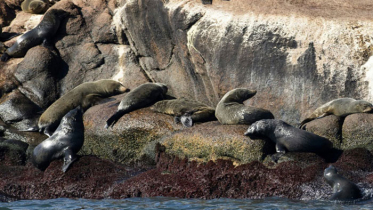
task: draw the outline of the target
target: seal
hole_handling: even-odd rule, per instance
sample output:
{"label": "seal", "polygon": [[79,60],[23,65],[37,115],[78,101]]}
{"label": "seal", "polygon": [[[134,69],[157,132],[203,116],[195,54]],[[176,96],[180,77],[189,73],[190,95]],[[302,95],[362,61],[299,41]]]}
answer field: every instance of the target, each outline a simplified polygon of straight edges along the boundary
{"label": "seal", "polygon": [[261,119],[273,119],[274,117],[270,111],[260,108],[253,107],[244,105],[243,102],[248,99],[252,97],[256,94],[256,91],[243,88],[236,88],[226,93],[217,105],[215,115],[218,120],[221,124],[247,124],[249,125]]}
{"label": "seal", "polygon": [[333,194],[330,198],[330,200],[350,201],[362,198],[363,196],[362,192],[361,191],[358,186],[350,181],[344,177],[338,174],[336,169],[334,166],[330,165],[329,167],[324,170],[324,177],[326,181],[333,189]]}
{"label": "seal", "polygon": [[155,103],[151,108],[151,110],[162,113],[175,116],[175,122],[181,122],[184,126],[191,127],[194,122],[205,122],[209,121],[216,120],[215,113],[215,109],[200,102],[183,98],[178,99],[164,100]]}
{"label": "seal", "polygon": [[35,147],[31,158],[33,165],[41,170],[45,170],[53,160],[58,159],[64,157],[64,163],[62,169],[63,172],[65,172],[73,162],[77,159],[76,154],[81,148],[83,144],[84,140],[84,134],[83,113],[80,107],[77,107],[66,114],[62,119],[60,124],[55,132],[48,138]]}
{"label": "seal", "polygon": [[367,113],[372,111],[373,110],[373,106],[370,102],[363,100],[356,100],[352,98],[339,98],[341,99],[336,99],[326,103],[319,107],[300,123],[299,128],[303,129],[305,124],[317,118],[321,118],[326,116],[329,115],[335,115],[341,117],[345,117],[348,115],[356,113]]}
{"label": "seal", "polygon": [[114,80],[106,79],[91,82],[87,82],[79,85],[61,97],[46,109],[40,117],[38,123],[38,128],[39,132],[43,132],[50,137],[51,135],[58,125],[63,116],[72,109],[80,105],[84,111],[95,104],[100,100],[104,98],[123,93],[129,91],[121,83]]}
{"label": "seal", "polygon": [[37,14],[41,14],[45,12],[49,7],[50,6],[48,0],[24,0],[21,5],[22,12],[23,11],[28,13]]}
{"label": "seal", "polygon": [[43,44],[43,46],[52,49],[52,40],[59,27],[62,18],[69,14],[63,10],[57,9],[52,9],[47,11],[42,20],[35,28],[27,32],[19,37],[15,43],[9,48],[6,51],[1,57],[1,61],[7,61],[11,57],[24,57],[27,51],[31,48],[40,44]]}
{"label": "seal", "polygon": [[125,114],[138,109],[152,105],[156,102],[163,99],[168,89],[166,85],[162,83],[146,83],[137,87],[124,96],[124,97],[121,101],[115,114],[112,115],[106,122],[106,128],[111,127]]}
{"label": "seal", "polygon": [[268,138],[276,144],[276,150],[277,154],[271,157],[276,162],[283,155],[287,152],[309,152],[319,154],[325,154],[332,149],[333,144],[327,139],[307,131],[299,129],[290,125],[283,121],[274,119],[265,119],[254,122],[243,135],[248,136],[252,139],[264,138]]}

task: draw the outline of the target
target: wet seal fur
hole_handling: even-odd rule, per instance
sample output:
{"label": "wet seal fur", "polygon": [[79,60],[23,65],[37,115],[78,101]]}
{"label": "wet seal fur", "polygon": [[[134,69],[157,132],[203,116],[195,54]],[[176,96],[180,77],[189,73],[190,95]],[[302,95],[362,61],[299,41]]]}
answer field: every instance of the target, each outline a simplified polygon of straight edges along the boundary
{"label": "wet seal fur", "polygon": [[367,113],[372,111],[373,110],[373,106],[370,102],[363,100],[356,100],[352,98],[339,98],[341,99],[336,99],[326,103],[319,107],[300,123],[299,128],[305,129],[304,125],[308,122],[309,122],[315,119],[324,117],[328,115],[335,115],[339,117],[345,117],[348,115],[356,113]]}
{"label": "wet seal fur", "polygon": [[252,97],[256,94],[256,91],[243,88],[236,88],[226,93],[217,105],[215,115],[218,120],[221,124],[231,124],[229,125],[238,124],[247,124],[249,125],[261,119],[273,119],[274,117],[270,111],[260,108],[253,107],[244,105],[243,102],[248,99]]}
{"label": "wet seal fur", "polygon": [[158,101],[164,99],[165,95],[168,90],[167,86],[162,83],[146,83],[137,87],[124,96],[124,97],[121,101],[115,114],[112,115],[106,122],[106,128],[114,125],[123,115],[132,111],[152,105]]}
{"label": "wet seal fur", "polygon": [[45,48],[53,49],[52,45],[52,41],[54,36],[58,29],[62,18],[69,14],[63,10],[57,9],[52,9],[47,11],[42,20],[35,28],[31,30],[20,36],[14,44],[9,48],[5,52],[0,59],[2,61],[7,61],[11,57],[23,57],[27,52],[30,48],[42,44]]}
{"label": "wet seal fur", "polygon": [[79,85],[61,97],[46,109],[39,119],[38,126],[39,133],[43,131],[46,135],[50,136],[58,125],[62,117],[68,112],[72,109],[80,105],[84,111],[95,104],[101,99],[126,92],[128,89],[124,87],[121,83],[114,80],[106,79],[91,82],[87,82]]}
{"label": "wet seal fur", "polygon": [[162,113],[175,116],[175,122],[181,122],[184,126],[191,127],[194,122],[205,122],[209,121],[216,120],[215,113],[215,109],[200,102],[183,98],[178,98],[180,99],[163,100],[156,103],[151,107],[151,110]]}
{"label": "wet seal fur", "polygon": [[326,181],[333,189],[333,194],[330,198],[330,200],[347,201],[351,201],[359,199],[363,197],[363,195],[361,191],[358,186],[350,181],[344,177],[338,174],[336,168],[332,165],[330,166],[324,170],[324,177]]}
{"label": "wet seal fur", "polygon": [[276,145],[276,155],[272,155],[272,159],[276,162],[283,155],[287,152],[308,152],[315,153],[321,155],[329,152],[332,148],[333,144],[327,139],[307,131],[299,129],[290,125],[285,122],[280,120],[270,119],[264,119],[256,122],[251,125],[245,133],[244,135],[248,136],[252,139],[264,138],[268,138],[273,141]]}
{"label": "wet seal fur", "polygon": [[32,161],[33,165],[41,170],[45,170],[53,160],[64,157],[64,163],[62,169],[64,173],[69,167],[76,159],[76,154],[81,148],[84,142],[84,133],[83,114],[80,106],[68,112],[62,119],[60,124],[57,129],[52,136],[42,142],[34,148],[32,156]]}
{"label": "wet seal fur", "polygon": [[34,14],[40,14],[44,13],[48,9],[50,5],[48,0],[24,0],[21,5],[21,7],[22,11]]}

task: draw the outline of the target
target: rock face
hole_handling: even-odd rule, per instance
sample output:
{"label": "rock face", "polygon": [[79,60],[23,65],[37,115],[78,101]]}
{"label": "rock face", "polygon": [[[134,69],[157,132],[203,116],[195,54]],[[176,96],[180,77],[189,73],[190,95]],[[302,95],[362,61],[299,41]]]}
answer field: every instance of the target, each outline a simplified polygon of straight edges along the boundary
{"label": "rock face", "polygon": [[[51,7],[68,11],[53,41],[56,48],[52,50],[39,46],[30,49],[24,58],[13,59],[0,63],[0,138],[20,140],[29,144],[28,151],[0,143],[0,200],[29,199],[42,199],[62,197],[77,198],[115,198],[157,196],[173,196],[191,198],[263,198],[269,196],[282,196],[295,199],[327,199],[333,190],[322,180],[322,172],[330,164],[317,155],[306,153],[288,153],[275,164],[269,156],[275,152],[273,143],[266,140],[253,140],[243,135],[248,125],[222,125],[216,121],[198,124],[188,129],[175,123],[172,116],[156,113],[146,107],[124,115],[112,129],[104,129],[105,121],[117,108],[117,104],[124,94],[102,101],[99,105],[92,107],[84,114],[85,142],[80,153],[81,157],[65,175],[60,171],[62,160],[54,161],[43,173],[30,164],[28,156],[33,147],[47,137],[40,134],[19,131],[34,125],[41,112],[62,95],[81,83],[101,79],[116,79],[132,89],[145,82],[161,82],[167,84],[171,96],[194,99],[214,107],[225,93],[235,88],[247,88],[258,91],[256,95],[244,104],[269,110],[275,117],[294,125],[325,102],[341,97],[373,100],[373,51],[372,2],[365,0],[350,2],[339,0],[325,2],[320,0],[310,1],[247,0],[215,1],[206,5],[199,1],[173,0],[92,0],[62,0]],[[331,140],[335,149],[341,149],[333,165],[346,177],[365,189],[371,189],[373,184],[371,134],[373,118],[371,114],[353,114],[344,119],[330,116],[307,123],[307,130]],[[36,26],[42,16],[26,14],[20,10],[21,0],[0,1],[0,23],[3,32],[0,37],[6,48],[17,40],[10,37],[14,33],[21,33]]]}

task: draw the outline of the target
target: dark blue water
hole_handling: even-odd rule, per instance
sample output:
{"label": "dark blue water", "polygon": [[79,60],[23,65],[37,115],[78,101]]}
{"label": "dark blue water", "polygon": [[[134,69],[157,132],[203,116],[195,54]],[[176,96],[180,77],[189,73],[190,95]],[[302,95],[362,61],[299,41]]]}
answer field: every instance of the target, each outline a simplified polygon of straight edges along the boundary
{"label": "dark blue water", "polygon": [[112,199],[97,200],[79,199],[68,199],[64,198],[48,200],[29,200],[6,203],[0,203],[0,210],[16,210],[23,209],[33,210],[46,209],[50,210],[67,209],[81,210],[112,209],[116,210],[123,209],[175,209],[179,210],[186,209],[204,209],[208,210],[217,209],[280,209],[314,209],[323,210],[336,209],[340,210],[355,209],[373,209],[373,202],[372,200],[361,202],[357,204],[343,204],[326,201],[293,201],[288,199],[278,198],[269,198],[261,200],[239,199],[214,199],[210,200],[194,199],[182,199],[174,198],[156,197],[154,198],[136,198],[116,200]]}

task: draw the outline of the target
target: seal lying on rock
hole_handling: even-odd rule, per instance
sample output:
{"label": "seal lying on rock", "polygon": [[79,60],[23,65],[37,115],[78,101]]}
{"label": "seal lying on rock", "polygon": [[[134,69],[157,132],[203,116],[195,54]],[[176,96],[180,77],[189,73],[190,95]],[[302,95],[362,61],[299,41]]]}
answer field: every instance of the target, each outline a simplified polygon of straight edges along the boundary
{"label": "seal lying on rock", "polygon": [[179,98],[181,99],[163,100],[158,102],[154,104],[151,108],[151,110],[175,116],[175,122],[181,122],[184,126],[191,127],[194,122],[203,122],[215,120],[215,109],[197,101],[192,100],[188,100],[184,98]]}
{"label": "seal lying on rock", "polygon": [[112,115],[106,122],[106,128],[113,125],[125,114],[138,109],[149,106],[160,100],[164,98],[166,93],[168,89],[166,85],[161,83],[148,83],[140,85],[131,91],[126,95],[124,97],[121,101],[115,114]]}
{"label": "seal lying on rock", "polygon": [[336,99],[331,101],[324,104],[318,108],[310,115],[300,123],[299,128],[304,128],[304,124],[318,118],[324,117],[328,115],[332,115],[332,114],[340,117],[344,117],[350,114],[357,113],[364,113],[371,112],[373,109],[373,105],[369,102],[362,100],[357,100],[350,98],[339,98],[341,99]]}
{"label": "seal lying on rock", "polygon": [[24,0],[21,5],[21,7],[22,11],[34,14],[40,14],[46,12],[49,7],[50,6],[48,0]]}
{"label": "seal lying on rock", "polygon": [[92,82],[87,82],[79,85],[64,95],[47,108],[44,112],[39,118],[38,127],[39,132],[43,131],[46,135],[50,136],[58,125],[62,117],[70,110],[80,105],[84,111],[96,103],[100,99],[123,93],[129,90],[122,85],[122,84],[116,81],[108,79],[105,79]]}
{"label": "seal lying on rock", "polygon": [[1,61],[7,61],[11,57],[23,57],[27,52],[31,48],[38,45],[43,43],[44,47],[50,48],[53,38],[59,27],[62,18],[69,14],[63,10],[57,9],[51,9],[45,14],[41,22],[33,29],[20,36],[15,43],[15,44],[8,48],[1,58]]}
{"label": "seal lying on rock", "polygon": [[84,126],[82,116],[82,111],[80,107],[78,107],[68,112],[62,119],[60,124],[57,129],[52,136],[42,142],[34,148],[32,156],[32,162],[35,166],[41,170],[45,170],[53,160],[64,157],[64,164],[61,171],[65,172],[71,164],[73,162],[76,160],[76,154],[81,148],[83,144],[84,140]]}
{"label": "seal lying on rock", "polygon": [[302,130],[294,127],[281,120],[269,119],[264,119],[256,122],[251,125],[245,133],[244,135],[254,139],[266,137],[272,140],[276,145],[276,150],[277,154],[271,157],[275,161],[277,161],[279,157],[287,152],[310,152],[320,154],[330,151],[332,148],[333,144],[327,139],[307,131]]}
{"label": "seal lying on rock", "polygon": [[350,201],[358,199],[363,197],[362,193],[358,186],[342,176],[338,174],[336,168],[331,165],[332,166],[330,166],[324,170],[324,177],[326,181],[333,189],[333,194],[330,199],[333,200]]}
{"label": "seal lying on rock", "polygon": [[243,88],[236,88],[226,93],[217,105],[215,115],[218,120],[221,124],[247,124],[249,125],[261,119],[272,119],[274,118],[273,114],[269,111],[264,109],[254,107],[246,106],[242,103],[246,100],[250,98],[256,94],[256,91]]}

